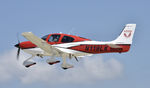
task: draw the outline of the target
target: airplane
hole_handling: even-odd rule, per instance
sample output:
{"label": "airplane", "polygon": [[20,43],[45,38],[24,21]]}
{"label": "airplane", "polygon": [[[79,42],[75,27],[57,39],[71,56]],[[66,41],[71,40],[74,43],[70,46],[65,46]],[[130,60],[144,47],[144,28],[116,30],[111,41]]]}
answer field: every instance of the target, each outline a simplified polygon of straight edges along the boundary
{"label": "airplane", "polygon": [[20,49],[27,53],[32,55],[30,58],[26,59],[23,63],[24,66],[28,68],[29,67],[36,64],[36,62],[30,61],[28,61],[32,59],[36,56],[43,58],[45,56],[49,56],[49,59],[46,60],[47,63],[51,65],[59,63],[60,61],[55,58],[61,57],[62,58],[62,62],[61,67],[64,69],[73,68],[73,65],[67,63],[66,59],[70,59],[75,58],[78,62],[78,57],[90,56],[94,54],[109,53],[121,53],[128,52],[132,43],[132,41],[136,26],[136,24],[126,24],[126,25],[121,33],[115,40],[111,41],[106,41],[108,42],[102,41],[93,41],[89,39],[73,35],[66,34],[60,33],[55,33],[46,35],[41,38],[40,38],[36,36],[31,32],[23,32],[22,35],[23,36],[30,41],[19,42],[14,46],[18,48],[17,55],[17,59],[19,59]]}

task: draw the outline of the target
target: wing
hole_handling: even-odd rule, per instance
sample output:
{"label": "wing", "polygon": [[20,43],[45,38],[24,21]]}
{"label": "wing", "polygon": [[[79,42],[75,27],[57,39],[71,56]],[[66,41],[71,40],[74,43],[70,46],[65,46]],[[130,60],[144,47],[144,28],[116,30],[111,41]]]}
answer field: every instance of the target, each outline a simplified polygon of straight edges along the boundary
{"label": "wing", "polygon": [[55,48],[51,45],[47,43],[47,42],[40,38],[36,36],[31,32],[26,32],[22,33],[23,36],[34,44],[38,46],[37,47],[41,48],[43,50],[48,53],[59,53],[60,51]]}
{"label": "wing", "polygon": [[56,47],[49,44],[47,42],[40,38],[36,36],[31,32],[25,32],[21,34],[26,38],[26,39],[30,41],[34,44],[38,46],[37,47],[41,48],[41,49],[50,54],[59,56],[64,55],[70,56],[68,55],[71,54],[75,56],[84,56],[91,55],[91,54],[79,52],[72,50],[64,48]]}

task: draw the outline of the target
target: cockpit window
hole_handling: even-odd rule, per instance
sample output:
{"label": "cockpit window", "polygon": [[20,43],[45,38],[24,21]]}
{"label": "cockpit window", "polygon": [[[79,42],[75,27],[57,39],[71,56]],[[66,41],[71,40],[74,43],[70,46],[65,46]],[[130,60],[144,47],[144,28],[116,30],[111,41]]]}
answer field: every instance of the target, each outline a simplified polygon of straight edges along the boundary
{"label": "cockpit window", "polygon": [[67,36],[65,36],[63,37],[61,42],[66,43],[75,41],[74,40],[74,38]]}
{"label": "cockpit window", "polygon": [[46,35],[41,38],[41,39],[46,40],[48,36],[49,35]]}
{"label": "cockpit window", "polygon": [[51,35],[48,41],[51,42],[58,42],[60,37],[60,35]]}

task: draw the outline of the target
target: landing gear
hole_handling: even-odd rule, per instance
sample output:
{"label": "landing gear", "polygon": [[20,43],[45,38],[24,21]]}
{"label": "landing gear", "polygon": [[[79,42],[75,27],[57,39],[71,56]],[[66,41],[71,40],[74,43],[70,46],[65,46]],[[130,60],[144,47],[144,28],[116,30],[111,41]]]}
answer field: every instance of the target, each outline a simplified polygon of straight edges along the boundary
{"label": "landing gear", "polygon": [[27,66],[27,68],[36,64],[35,62],[30,61],[28,61],[34,57],[35,56],[31,56],[31,57],[24,61],[23,64],[26,68]]}
{"label": "landing gear", "polygon": [[69,68],[73,68],[73,65],[71,65],[67,63],[66,62],[66,56],[64,56],[62,57],[63,61],[61,67],[65,70]]}
{"label": "landing gear", "polygon": [[[66,55],[62,55],[62,62],[61,67],[65,70],[71,68],[75,67],[74,66],[70,64],[68,64],[66,60],[68,56]],[[35,62],[29,61],[29,60],[34,58],[36,55],[32,55],[32,56],[23,62],[23,65],[28,68],[36,64]],[[60,61],[56,59],[55,60],[55,56],[52,56],[52,57],[46,60],[46,62],[50,65],[56,64],[61,62]],[[76,57],[74,56],[77,61],[78,61]],[[41,57],[43,56],[37,55]],[[69,57],[70,59],[72,58],[70,57]]]}
{"label": "landing gear", "polygon": [[46,62],[51,65],[59,63],[60,61],[53,58],[50,58],[49,60],[48,58]]}
{"label": "landing gear", "polygon": [[35,62],[27,61],[23,63],[24,66],[28,68],[29,67],[36,64]]}
{"label": "landing gear", "polygon": [[73,65],[68,64],[66,63],[67,64],[62,64],[61,67],[65,70],[71,68],[73,68]]}

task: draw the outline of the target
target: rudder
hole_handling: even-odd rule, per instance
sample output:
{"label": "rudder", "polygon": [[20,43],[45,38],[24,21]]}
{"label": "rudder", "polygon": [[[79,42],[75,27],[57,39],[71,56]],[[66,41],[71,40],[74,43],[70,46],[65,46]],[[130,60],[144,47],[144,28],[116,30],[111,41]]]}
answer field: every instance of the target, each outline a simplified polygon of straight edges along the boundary
{"label": "rudder", "polygon": [[113,41],[115,44],[132,44],[132,41],[134,34],[136,26],[136,24],[126,24],[125,28],[124,28],[119,37],[116,37],[118,38]]}

